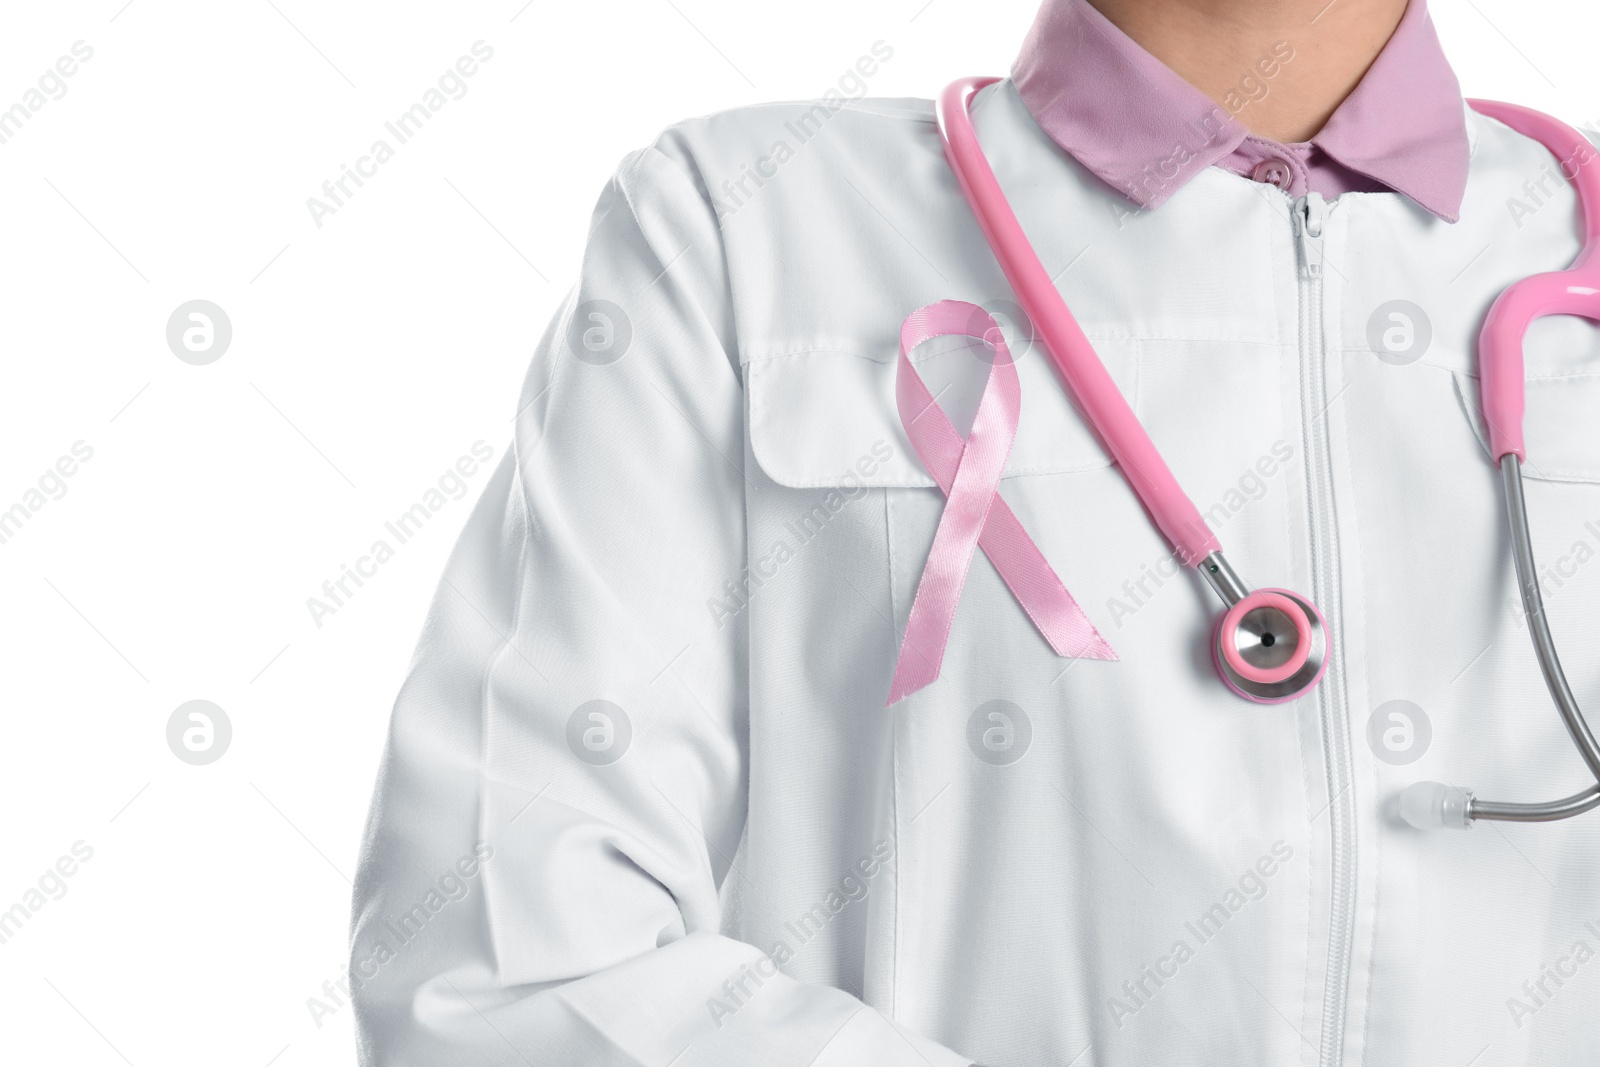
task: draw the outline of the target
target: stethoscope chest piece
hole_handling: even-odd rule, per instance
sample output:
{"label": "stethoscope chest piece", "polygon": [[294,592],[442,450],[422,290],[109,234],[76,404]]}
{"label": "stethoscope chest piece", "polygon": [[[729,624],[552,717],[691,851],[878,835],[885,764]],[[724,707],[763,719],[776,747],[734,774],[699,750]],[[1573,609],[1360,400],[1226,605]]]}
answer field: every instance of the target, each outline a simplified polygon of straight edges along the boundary
{"label": "stethoscope chest piece", "polygon": [[1229,688],[1245,698],[1260,703],[1283,703],[1297,698],[1315,686],[1325,672],[1328,660],[1327,624],[1316,606],[1289,590],[1265,589],[1248,593],[1231,605],[1219,620],[1213,634],[1212,653],[1218,671]]}

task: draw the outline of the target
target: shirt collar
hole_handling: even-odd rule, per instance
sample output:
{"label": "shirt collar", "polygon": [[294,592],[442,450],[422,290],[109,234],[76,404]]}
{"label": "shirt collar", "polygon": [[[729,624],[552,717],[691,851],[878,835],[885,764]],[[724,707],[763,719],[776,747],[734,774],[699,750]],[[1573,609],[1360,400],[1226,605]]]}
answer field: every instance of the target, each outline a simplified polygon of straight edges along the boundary
{"label": "shirt collar", "polygon": [[[1020,96],[1040,126],[1080,163],[1144,208],[1156,208],[1195,176],[1233,153],[1249,135],[1248,127],[1137,44],[1085,0],[1045,0],[1011,73]],[[1464,102],[1423,0],[1411,0],[1392,37],[1358,85],[1310,143],[1342,165],[1404,195],[1445,221],[1456,222],[1465,190],[1469,155]],[[1395,121],[1395,101],[1405,101],[1404,122]]]}

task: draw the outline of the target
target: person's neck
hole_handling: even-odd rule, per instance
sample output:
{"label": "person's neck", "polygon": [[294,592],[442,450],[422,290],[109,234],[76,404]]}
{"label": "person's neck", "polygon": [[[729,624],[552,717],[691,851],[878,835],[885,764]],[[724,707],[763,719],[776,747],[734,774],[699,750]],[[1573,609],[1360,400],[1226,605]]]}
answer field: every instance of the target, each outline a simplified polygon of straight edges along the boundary
{"label": "person's neck", "polygon": [[[1406,0],[1228,0],[1088,0],[1091,4],[1138,44],[1219,104],[1266,89],[1239,117],[1253,133],[1285,144],[1310,140],[1356,86],[1389,39],[1406,9]],[[1281,63],[1282,41],[1292,49],[1293,60]],[[1263,69],[1276,70],[1270,78],[1263,77]]]}

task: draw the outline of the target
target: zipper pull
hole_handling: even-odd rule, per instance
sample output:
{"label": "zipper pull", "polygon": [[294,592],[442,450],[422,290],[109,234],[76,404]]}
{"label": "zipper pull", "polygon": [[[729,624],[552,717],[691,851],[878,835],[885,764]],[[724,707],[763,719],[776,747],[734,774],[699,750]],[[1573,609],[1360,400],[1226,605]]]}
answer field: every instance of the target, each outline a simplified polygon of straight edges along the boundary
{"label": "zipper pull", "polygon": [[1328,206],[1322,195],[1317,192],[1309,192],[1294,203],[1293,220],[1302,266],[1307,276],[1314,279],[1321,277],[1323,265],[1323,238]]}

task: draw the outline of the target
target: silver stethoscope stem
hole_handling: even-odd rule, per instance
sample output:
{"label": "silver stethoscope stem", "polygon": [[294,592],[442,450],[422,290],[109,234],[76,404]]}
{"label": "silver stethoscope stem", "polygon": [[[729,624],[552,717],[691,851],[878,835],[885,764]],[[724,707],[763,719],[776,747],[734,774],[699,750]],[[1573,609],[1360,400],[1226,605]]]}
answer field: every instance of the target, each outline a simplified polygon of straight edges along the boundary
{"label": "silver stethoscope stem", "polygon": [[1207,555],[1198,566],[1198,570],[1222,600],[1226,607],[1231,607],[1245,598],[1250,592],[1249,588],[1232,568],[1220,550]]}
{"label": "silver stethoscope stem", "polygon": [[1479,819],[1516,822],[1550,822],[1572,817],[1600,807],[1600,748],[1573,695],[1562,670],[1544,608],[1532,546],[1519,457],[1509,452],[1500,462],[1516,572],[1522,605],[1536,654],[1547,688],[1577,749],[1598,783],[1563,799],[1542,803],[1508,803],[1477,799],[1471,792],[1424,781],[1410,788],[1402,798],[1402,812],[1410,823],[1428,827],[1464,827]]}
{"label": "silver stethoscope stem", "polygon": [[1538,660],[1548,689],[1576,746],[1595,778],[1600,782],[1600,748],[1579,707],[1564,676],[1544,608],[1532,547],[1519,458],[1513,453],[1509,453],[1500,461],[1512,538],[1512,546],[1521,599]]}
{"label": "silver stethoscope stem", "polygon": [[1560,800],[1539,804],[1503,803],[1470,799],[1469,812],[1471,818],[1513,822],[1547,822],[1561,820],[1585,813],[1600,805],[1600,785],[1595,785],[1581,792]]}

